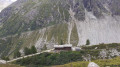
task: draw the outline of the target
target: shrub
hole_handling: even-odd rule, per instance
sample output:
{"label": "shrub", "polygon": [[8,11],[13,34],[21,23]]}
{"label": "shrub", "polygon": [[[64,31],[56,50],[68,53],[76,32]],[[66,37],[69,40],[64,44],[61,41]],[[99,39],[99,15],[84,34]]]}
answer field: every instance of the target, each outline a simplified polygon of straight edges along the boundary
{"label": "shrub", "polygon": [[78,61],[82,61],[83,59],[82,60],[82,56],[81,52],[74,52],[70,51],[68,52],[54,53],[43,53],[39,55],[27,58],[26,58],[19,60],[16,61],[16,64],[25,65],[25,66],[32,65],[41,66],[42,65],[43,66],[56,65],[64,64],[69,62]]}
{"label": "shrub", "polygon": [[4,60],[9,61],[9,57],[6,57],[4,56],[0,59]]}
{"label": "shrub", "polygon": [[27,55],[37,53],[37,51],[35,47],[36,46],[32,46],[30,49],[26,47],[25,46],[24,51],[25,55]]}
{"label": "shrub", "polygon": [[25,47],[24,50],[25,55],[27,55],[31,54],[31,52],[29,48]]}

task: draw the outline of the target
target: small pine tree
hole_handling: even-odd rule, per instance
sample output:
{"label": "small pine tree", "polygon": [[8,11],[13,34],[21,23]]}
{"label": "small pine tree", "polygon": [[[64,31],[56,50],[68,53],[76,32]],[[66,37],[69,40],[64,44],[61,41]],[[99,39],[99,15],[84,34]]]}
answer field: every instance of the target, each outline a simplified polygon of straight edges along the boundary
{"label": "small pine tree", "polygon": [[32,54],[37,53],[36,47],[34,46],[31,47],[31,52]]}
{"label": "small pine tree", "polygon": [[31,50],[29,48],[25,47],[24,50],[25,55],[27,55],[31,54]]}
{"label": "small pine tree", "polygon": [[90,43],[89,38],[86,42],[86,45],[90,45]]}
{"label": "small pine tree", "polygon": [[16,58],[21,57],[21,53],[17,50],[14,54],[14,58]]}

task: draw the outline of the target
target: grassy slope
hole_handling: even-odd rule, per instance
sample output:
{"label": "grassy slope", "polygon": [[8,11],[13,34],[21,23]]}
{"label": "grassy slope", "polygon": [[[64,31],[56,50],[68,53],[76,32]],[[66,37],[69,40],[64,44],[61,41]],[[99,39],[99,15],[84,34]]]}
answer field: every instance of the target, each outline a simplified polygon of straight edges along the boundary
{"label": "grassy slope", "polygon": [[[107,66],[114,67],[119,67],[120,65],[120,57],[115,57],[117,58],[103,60],[102,59],[100,60],[95,60],[91,62],[94,62],[100,66],[101,67]],[[81,61],[81,63],[79,60],[78,62],[74,62],[62,65],[54,66],[52,67],[87,67],[89,62],[85,61]]]}
{"label": "grassy slope", "polygon": [[75,23],[74,26],[71,32],[71,34],[70,43],[74,45],[72,46],[77,46],[78,44],[79,39],[77,29]]}
{"label": "grassy slope", "polygon": [[[58,1],[54,2],[54,0],[49,0],[51,1],[45,0],[40,0],[36,3],[35,1],[31,0],[28,1],[24,3],[23,4],[21,7],[21,9],[17,12],[19,13],[13,14],[12,14],[10,18],[6,20],[2,27],[0,29],[0,36],[5,36],[18,33],[25,32],[30,30],[34,30],[43,28],[56,24],[64,22],[64,20],[67,21],[69,20],[69,13],[67,9],[69,8],[67,7],[66,6],[68,6],[68,4],[64,3],[66,5],[65,7],[60,3],[63,2],[62,3],[65,1],[60,1],[60,2]],[[57,5],[56,2],[59,2]],[[32,17],[32,19],[30,18],[28,17]],[[15,7],[14,5],[13,9]],[[56,7],[53,7],[54,6]]]}
{"label": "grassy slope", "polygon": [[87,67],[89,62],[85,62],[84,61],[80,62],[74,62],[62,65],[52,66],[53,67]]}
{"label": "grassy slope", "polygon": [[[21,8],[22,10],[18,12],[18,13],[14,15],[9,19],[7,21],[0,30],[1,30],[0,35],[2,34],[3,36],[3,33],[6,37],[7,35],[10,37],[2,38],[0,40],[1,44],[0,45],[0,54],[7,56],[8,56],[12,57],[14,52],[14,51],[19,50],[22,48],[26,47],[30,47],[31,45],[35,45],[38,40],[43,37],[42,41],[43,39],[44,41],[47,37],[47,44],[45,42],[45,45],[49,45],[51,41],[52,38],[54,38],[54,43],[60,44],[61,38],[65,44],[66,42],[67,44],[68,39],[67,41],[68,35],[68,27],[67,23],[62,23],[63,21],[61,20],[66,20],[66,22],[69,18],[69,13],[66,8],[65,10],[62,5],[61,3],[61,5],[55,4],[57,3],[52,0],[53,2],[46,0],[40,0],[38,1],[43,3],[38,5],[37,6],[37,2],[36,4],[33,0],[28,1],[30,2],[24,3],[23,8]],[[25,15],[34,9],[38,11],[37,17],[35,14],[35,17],[28,23],[26,22],[24,16],[25,18],[24,14]],[[49,23],[47,23],[46,19],[50,20],[49,19],[52,14],[53,16],[53,21],[49,21]],[[30,27],[30,30],[34,30],[30,34],[28,30]],[[46,31],[42,31],[42,30],[43,27],[47,28],[44,30]],[[15,36],[11,34],[17,34],[18,32],[18,34],[19,35]],[[23,10],[24,15],[21,15],[22,11]],[[60,10],[60,12],[58,12],[58,7]],[[38,19],[44,19],[42,20],[38,21],[40,20]],[[40,23],[38,24],[36,22],[36,21]],[[24,34],[20,32],[23,32],[24,30]],[[51,7],[52,8],[54,9],[52,11]],[[53,6],[57,6],[55,7],[53,8]],[[41,25],[39,26],[35,26],[37,25]],[[41,30],[40,30],[38,29],[42,29]],[[44,37],[43,35],[44,33]],[[52,27],[49,27],[50,26]]]}
{"label": "grassy slope", "polygon": [[[33,31],[20,34],[19,34],[15,36],[10,36],[3,39],[4,38],[0,39],[1,45],[0,43],[1,50],[0,48],[0,53],[3,53],[3,55],[7,56],[9,52],[10,56],[11,57],[12,57],[14,52],[14,51],[19,50],[25,47],[30,47],[31,45],[35,45],[36,43],[39,39],[39,38],[43,38],[43,40],[47,38],[47,41],[48,43],[51,42],[52,38],[56,39],[55,40],[54,43],[56,43],[60,44],[61,40],[62,39],[64,43],[68,43],[68,27],[67,23],[62,23],[64,24],[59,24],[51,26],[50,27],[39,30],[37,30]],[[45,43],[46,45],[48,44],[46,43]]]}
{"label": "grassy slope", "polygon": [[24,67],[22,66],[10,64],[0,64],[0,67]]}

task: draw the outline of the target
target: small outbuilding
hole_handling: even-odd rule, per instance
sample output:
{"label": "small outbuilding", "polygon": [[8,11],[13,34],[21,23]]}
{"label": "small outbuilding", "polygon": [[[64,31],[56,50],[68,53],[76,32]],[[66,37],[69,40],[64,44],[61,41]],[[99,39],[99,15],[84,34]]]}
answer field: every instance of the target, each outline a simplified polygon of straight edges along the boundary
{"label": "small outbuilding", "polygon": [[79,47],[74,47],[73,46],[72,51],[80,51],[82,49]]}

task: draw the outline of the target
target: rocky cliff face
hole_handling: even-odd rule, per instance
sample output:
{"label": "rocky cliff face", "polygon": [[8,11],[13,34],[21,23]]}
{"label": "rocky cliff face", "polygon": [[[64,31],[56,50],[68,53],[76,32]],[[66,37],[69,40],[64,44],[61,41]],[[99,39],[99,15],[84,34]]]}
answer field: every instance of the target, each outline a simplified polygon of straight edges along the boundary
{"label": "rocky cliff face", "polygon": [[[85,45],[87,39],[89,39],[92,46],[93,44],[106,43],[111,43],[115,42],[116,43],[120,43],[120,35],[119,37],[120,31],[120,5],[120,0],[19,0],[17,1],[5,9],[0,13],[0,33],[2,44],[1,42],[0,46],[6,49],[0,49],[1,54],[4,53],[10,55],[18,48],[21,49],[26,46],[36,45],[36,46],[39,52],[45,45],[46,45],[48,49],[53,48],[53,45],[56,44],[60,44],[61,40],[65,43],[70,43],[74,45],[75,46]],[[5,46],[2,45],[7,45]]]}

